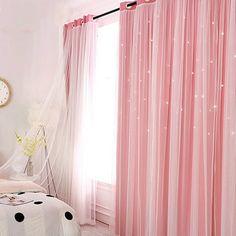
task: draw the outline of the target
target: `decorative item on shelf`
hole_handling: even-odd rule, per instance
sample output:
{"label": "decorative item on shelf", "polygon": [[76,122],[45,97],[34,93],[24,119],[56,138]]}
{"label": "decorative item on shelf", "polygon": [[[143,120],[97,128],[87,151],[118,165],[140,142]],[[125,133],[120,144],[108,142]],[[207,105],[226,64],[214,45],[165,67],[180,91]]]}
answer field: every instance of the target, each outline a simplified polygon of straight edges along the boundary
{"label": "decorative item on shelf", "polygon": [[42,134],[40,134],[40,128],[35,135],[23,137],[16,133],[16,139],[18,144],[22,147],[24,156],[26,156],[28,159],[27,163],[24,170],[24,174],[26,172],[28,176],[33,176],[33,165],[32,158],[33,156],[40,147],[40,146],[45,145],[45,140]]}

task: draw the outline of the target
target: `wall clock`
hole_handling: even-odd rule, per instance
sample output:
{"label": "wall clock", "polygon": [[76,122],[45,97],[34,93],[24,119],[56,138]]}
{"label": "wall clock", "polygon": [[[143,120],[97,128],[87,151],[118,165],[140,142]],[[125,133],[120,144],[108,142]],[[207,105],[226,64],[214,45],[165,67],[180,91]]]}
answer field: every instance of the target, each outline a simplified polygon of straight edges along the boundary
{"label": "wall clock", "polygon": [[5,80],[1,78],[0,79],[0,107],[6,106],[9,102],[11,97],[11,91],[9,83]]}

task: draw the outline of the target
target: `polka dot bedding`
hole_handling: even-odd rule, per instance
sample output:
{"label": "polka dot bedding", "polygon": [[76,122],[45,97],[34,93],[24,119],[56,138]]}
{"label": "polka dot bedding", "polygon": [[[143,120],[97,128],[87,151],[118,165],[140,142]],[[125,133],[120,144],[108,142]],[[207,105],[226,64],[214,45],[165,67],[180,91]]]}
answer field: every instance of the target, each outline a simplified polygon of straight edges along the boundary
{"label": "polka dot bedding", "polygon": [[20,192],[13,195],[26,203],[15,206],[11,205],[0,204],[0,236],[76,236],[80,235],[78,226],[75,217],[75,213],[73,209],[65,203],[59,200],[51,195],[39,192]]}

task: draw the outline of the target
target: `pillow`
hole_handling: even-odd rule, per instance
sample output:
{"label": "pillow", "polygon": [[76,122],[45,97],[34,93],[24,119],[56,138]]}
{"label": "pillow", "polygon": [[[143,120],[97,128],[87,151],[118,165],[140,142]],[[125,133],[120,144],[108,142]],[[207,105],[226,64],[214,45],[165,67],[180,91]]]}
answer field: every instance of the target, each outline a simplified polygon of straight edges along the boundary
{"label": "pillow", "polygon": [[0,179],[0,194],[7,193],[27,192],[45,192],[46,194],[46,190],[42,187],[35,183],[31,181],[17,181],[2,179]]}

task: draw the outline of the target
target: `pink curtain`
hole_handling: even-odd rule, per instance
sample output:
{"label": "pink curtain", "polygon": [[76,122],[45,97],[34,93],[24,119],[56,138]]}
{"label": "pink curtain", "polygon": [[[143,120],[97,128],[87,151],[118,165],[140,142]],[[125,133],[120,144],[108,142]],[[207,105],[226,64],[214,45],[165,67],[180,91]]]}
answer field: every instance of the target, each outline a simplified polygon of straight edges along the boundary
{"label": "pink curtain", "polygon": [[184,236],[235,235],[236,227],[236,104],[236,0],[167,0],[150,1],[140,0],[137,7],[127,7],[127,3],[121,3],[120,22],[120,47],[119,102],[117,170],[116,232],[119,236],[171,236],[175,235]]}
{"label": "pink curtain", "polygon": [[[67,99],[67,112],[65,133],[67,134],[64,145],[67,152],[65,158],[68,158],[68,163],[64,168],[67,169],[68,174],[65,178],[69,178],[69,182],[70,198],[69,202],[76,211],[79,224],[95,224],[96,189],[96,183],[92,175],[94,159],[92,158],[96,158],[91,151],[91,145],[93,142],[93,111],[93,92],[96,54],[97,30],[97,23],[93,21],[93,17],[89,15],[66,25],[64,29],[64,52],[65,76]],[[73,160],[71,165],[71,160]]]}

